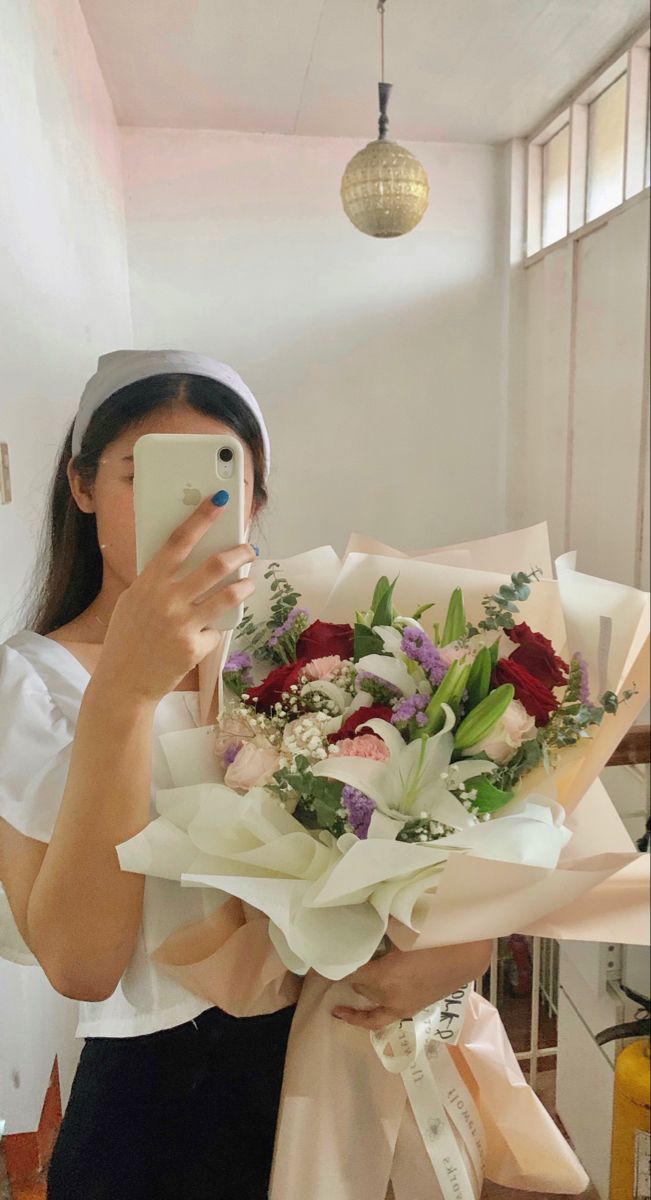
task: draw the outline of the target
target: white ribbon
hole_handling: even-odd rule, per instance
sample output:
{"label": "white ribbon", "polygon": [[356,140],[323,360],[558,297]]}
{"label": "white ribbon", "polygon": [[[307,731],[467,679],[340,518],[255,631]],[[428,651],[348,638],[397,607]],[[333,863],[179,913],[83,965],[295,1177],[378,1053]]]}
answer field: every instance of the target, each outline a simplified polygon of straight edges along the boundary
{"label": "white ribbon", "polygon": [[[422,1138],[440,1187],[444,1200],[479,1200],[483,1182],[486,1147],[485,1131],[477,1108],[446,1047],[458,1041],[472,985],[469,983],[442,1001],[425,1009],[410,1020],[396,1023],[370,1036],[376,1053],[387,1070],[401,1076]],[[474,1180],[470,1175],[453,1131],[453,1124],[459,1134],[473,1168]]]}

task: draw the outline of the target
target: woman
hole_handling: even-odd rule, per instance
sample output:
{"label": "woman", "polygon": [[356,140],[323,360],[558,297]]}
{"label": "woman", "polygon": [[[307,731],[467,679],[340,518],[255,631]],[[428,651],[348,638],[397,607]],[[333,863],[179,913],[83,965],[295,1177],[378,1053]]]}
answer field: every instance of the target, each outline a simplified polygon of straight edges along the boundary
{"label": "woman", "polygon": [[[211,359],[182,352],[117,352],[103,357],[87,387],[56,467],[49,515],[46,574],[29,627],[0,646],[0,874],[19,930],[56,990],[81,1002],[79,1033],[85,1044],[49,1172],[49,1200],[205,1200],[264,1200],[267,1194],[284,1058],[293,1008],[262,1017],[234,1018],[193,995],[152,965],[147,955],[174,929],[206,914],[204,892],[121,872],[115,849],[150,821],[152,788],[167,783],[155,750],[157,734],[197,723],[198,664],[218,645],[220,634],[207,626],[255,590],[246,578],[202,599],[207,590],[255,556],[251,545],[237,546],[178,580],[175,573],[211,522],[218,520],[224,492],[203,501],[142,571],[136,575],[132,488],[134,443],[143,433],[234,433],[244,448],[247,516],[254,518],[265,505],[270,443],[260,408],[239,375]],[[369,1030],[412,1014],[485,970],[490,947],[484,942],[432,951],[392,952],[351,977],[365,1008],[337,1010],[333,1015]]]}

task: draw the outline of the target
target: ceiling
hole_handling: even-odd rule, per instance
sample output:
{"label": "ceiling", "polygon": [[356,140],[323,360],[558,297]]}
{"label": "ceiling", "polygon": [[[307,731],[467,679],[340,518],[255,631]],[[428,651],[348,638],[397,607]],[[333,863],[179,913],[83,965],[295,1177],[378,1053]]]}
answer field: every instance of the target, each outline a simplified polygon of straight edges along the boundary
{"label": "ceiling", "polygon": [[[376,117],[376,83],[379,76],[379,22],[375,0],[80,0],[120,125],[217,129],[322,136],[374,136]],[[529,133],[586,76],[638,29],[648,16],[648,0],[386,0],[386,76],[395,84],[390,109],[392,135],[400,139],[496,143]]]}

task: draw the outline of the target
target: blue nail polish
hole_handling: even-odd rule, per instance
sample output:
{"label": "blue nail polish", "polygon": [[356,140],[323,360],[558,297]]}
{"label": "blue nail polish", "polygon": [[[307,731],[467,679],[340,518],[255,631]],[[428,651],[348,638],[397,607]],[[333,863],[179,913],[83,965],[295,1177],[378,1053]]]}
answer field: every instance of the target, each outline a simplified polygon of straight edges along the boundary
{"label": "blue nail polish", "polygon": [[251,546],[254,551],[256,556],[260,556],[260,550],[258,546],[254,544],[251,544]]}
{"label": "blue nail polish", "polygon": [[224,490],[220,490],[212,496],[212,503],[218,507],[224,507],[228,502],[230,497],[228,491]]}

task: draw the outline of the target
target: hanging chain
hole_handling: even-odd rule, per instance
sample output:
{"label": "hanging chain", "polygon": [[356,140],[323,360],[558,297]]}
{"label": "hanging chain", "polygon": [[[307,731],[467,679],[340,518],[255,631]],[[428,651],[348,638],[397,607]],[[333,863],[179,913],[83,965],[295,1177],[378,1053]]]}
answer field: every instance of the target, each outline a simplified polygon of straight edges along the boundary
{"label": "hanging chain", "polygon": [[385,82],[385,30],[384,26],[385,8],[385,4],[386,0],[378,0],[377,6],[377,10],[380,15],[381,39],[381,81]]}

